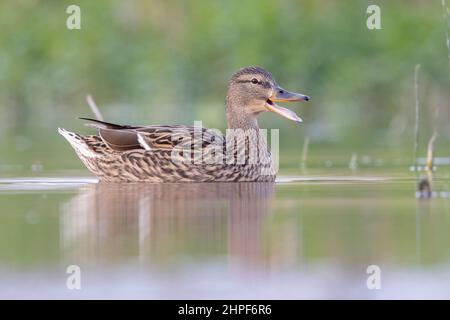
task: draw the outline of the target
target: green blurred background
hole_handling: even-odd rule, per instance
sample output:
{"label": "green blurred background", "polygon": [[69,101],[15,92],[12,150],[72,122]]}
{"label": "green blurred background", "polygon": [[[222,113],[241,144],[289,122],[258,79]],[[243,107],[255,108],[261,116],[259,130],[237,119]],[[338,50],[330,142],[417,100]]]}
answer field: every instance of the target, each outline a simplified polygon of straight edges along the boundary
{"label": "green blurred background", "polygon": [[[0,2],[0,174],[4,176],[50,173],[72,170],[87,173],[65,140],[56,133],[57,126],[84,133],[92,132],[76,117],[92,115],[85,101],[86,94],[91,93],[105,116],[110,122],[143,124],[174,123],[192,124],[194,120],[202,120],[207,127],[225,128],[224,103],[227,82],[232,73],[242,66],[258,65],[270,70],[284,88],[310,95],[312,102],[292,107],[305,119],[301,126],[271,114],[262,115],[260,123],[261,127],[280,128],[282,171],[295,173],[300,170],[301,154],[305,138],[309,138],[308,167],[347,166],[353,152],[365,163],[407,166],[411,164],[414,136],[414,66],[420,63],[421,139],[420,156],[425,156],[426,143],[436,125],[440,134],[436,147],[436,156],[450,156],[449,142],[450,138],[450,69],[446,44],[447,26],[440,1],[217,1],[95,1],[23,0]],[[381,9],[382,30],[368,30],[366,26],[368,4],[378,4]],[[81,30],[67,30],[66,25],[66,9],[72,3],[81,7]],[[439,117],[433,117],[436,108],[440,109]]]}

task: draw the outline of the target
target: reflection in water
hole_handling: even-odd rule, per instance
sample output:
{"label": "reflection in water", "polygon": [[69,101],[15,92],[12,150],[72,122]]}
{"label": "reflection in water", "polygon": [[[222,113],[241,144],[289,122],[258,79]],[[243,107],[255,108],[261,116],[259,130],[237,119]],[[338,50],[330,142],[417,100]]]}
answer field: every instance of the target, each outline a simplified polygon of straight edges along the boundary
{"label": "reflection in water", "polygon": [[[448,198],[435,198],[422,202],[413,197],[414,181],[352,180],[312,180],[304,183],[281,178],[277,185],[256,183],[188,184],[94,184],[90,181],[74,179],[62,183],[41,179],[3,182],[0,222],[0,297],[135,298],[328,298],[400,298],[449,297],[450,217]],[[76,292],[65,289],[66,269],[69,264],[78,264],[82,269],[82,290]],[[369,265],[378,265],[382,271],[382,290],[368,290],[366,283],[368,275],[366,271]],[[28,267],[12,274],[8,265]],[[447,185],[437,181],[436,190],[449,190]]]}
{"label": "reflection in water", "polygon": [[263,224],[271,202],[274,188],[274,183],[151,184],[100,184],[87,188],[64,204],[60,229],[63,255],[68,260],[79,263],[136,257],[141,261],[161,262],[182,255],[202,254],[227,255],[233,265],[243,262],[247,264],[259,264],[264,257],[262,240]]}

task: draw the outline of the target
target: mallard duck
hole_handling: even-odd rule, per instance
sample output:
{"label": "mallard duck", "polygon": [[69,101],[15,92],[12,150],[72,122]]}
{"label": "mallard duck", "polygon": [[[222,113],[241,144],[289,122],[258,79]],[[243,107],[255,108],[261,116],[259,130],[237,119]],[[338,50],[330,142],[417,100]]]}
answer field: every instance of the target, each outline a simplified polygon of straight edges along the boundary
{"label": "mallard duck", "polygon": [[226,135],[222,135],[218,130],[208,129],[200,126],[170,125],[156,125],[142,126],[120,125],[87,118],[80,118],[89,121],[89,125],[98,130],[98,135],[85,136],[59,128],[59,132],[68,140],[85,166],[102,181],[111,182],[211,182],[220,181],[224,182],[253,181],[274,181],[277,169],[273,160],[264,135],[258,126],[257,117],[262,112],[271,111],[296,122],[303,121],[293,111],[276,105],[277,101],[290,102],[311,100],[308,96],[287,91],[278,86],[271,73],[259,67],[246,67],[237,71],[230,79],[226,99],[226,112],[228,127]]}

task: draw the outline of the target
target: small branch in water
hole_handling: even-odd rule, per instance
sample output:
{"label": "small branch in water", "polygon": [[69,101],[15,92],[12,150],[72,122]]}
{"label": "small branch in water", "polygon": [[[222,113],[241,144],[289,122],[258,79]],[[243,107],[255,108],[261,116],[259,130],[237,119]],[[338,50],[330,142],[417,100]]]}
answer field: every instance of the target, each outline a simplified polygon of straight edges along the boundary
{"label": "small branch in water", "polygon": [[433,134],[428,143],[427,156],[427,158],[426,169],[428,173],[432,173],[433,171],[433,164],[434,158],[433,156],[434,142],[438,135],[436,131],[436,129]]}
{"label": "small branch in water", "polygon": [[86,100],[88,104],[91,109],[91,110],[95,116],[97,120],[103,121],[104,119],[98,107],[90,94],[89,93],[86,97]]}
{"label": "small branch in water", "polygon": [[427,152],[426,167],[426,171],[427,175],[420,178],[417,185],[418,193],[418,197],[423,199],[425,198],[427,199],[432,198],[433,194],[432,189],[433,180],[434,154],[434,142],[438,136],[437,129],[437,121],[439,113],[439,108],[437,108],[435,113],[435,117],[434,122],[435,123],[433,135],[431,137],[428,142]]}
{"label": "small branch in water", "polygon": [[421,199],[427,199],[432,198],[432,191],[431,184],[429,178],[430,177],[424,176],[423,178],[422,176],[418,182],[417,186],[418,192],[417,190],[416,196]]}

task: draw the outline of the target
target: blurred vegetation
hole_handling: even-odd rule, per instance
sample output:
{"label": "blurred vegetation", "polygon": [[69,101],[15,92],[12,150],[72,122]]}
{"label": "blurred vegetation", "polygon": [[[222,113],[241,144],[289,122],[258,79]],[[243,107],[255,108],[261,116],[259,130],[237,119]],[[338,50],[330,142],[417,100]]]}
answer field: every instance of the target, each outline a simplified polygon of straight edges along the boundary
{"label": "blurred vegetation", "polygon": [[[433,109],[440,107],[439,137],[436,148],[436,156],[448,156],[450,108],[450,73],[445,36],[447,24],[444,20],[440,1],[256,1],[172,1],[155,0],[151,1],[56,1],[21,0],[0,2],[0,172],[5,173],[31,168],[73,169],[82,167],[72,150],[56,131],[59,126],[82,132],[89,132],[76,117],[91,115],[84,96],[91,92],[108,121],[122,123],[191,123],[195,120],[202,120],[205,126],[225,129],[224,102],[227,81],[232,73],[242,66],[259,65],[271,71],[283,87],[313,96],[312,102],[293,107],[306,121],[300,126],[272,114],[261,116],[261,127],[281,128],[282,165],[297,167],[305,136],[310,138],[310,155],[327,152],[327,158],[342,157],[349,160],[353,151],[359,154],[370,152],[378,156],[402,157],[405,163],[411,163],[414,120],[414,65],[421,63],[420,92],[422,111],[421,155],[432,130]],[[67,30],[66,25],[66,7],[74,3],[81,7],[81,30]],[[368,30],[366,26],[368,4],[378,4],[381,8],[382,30]]]}

